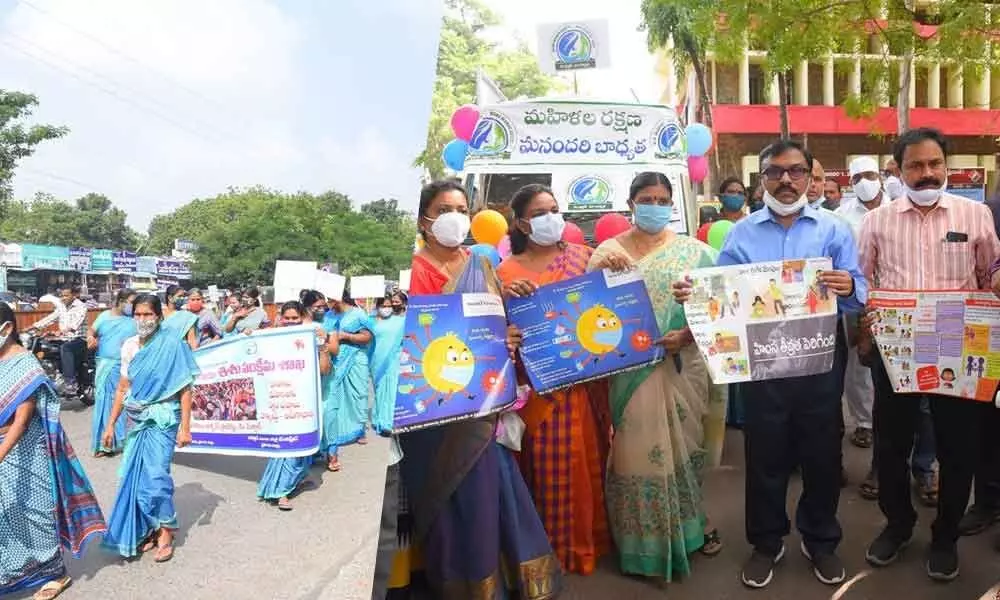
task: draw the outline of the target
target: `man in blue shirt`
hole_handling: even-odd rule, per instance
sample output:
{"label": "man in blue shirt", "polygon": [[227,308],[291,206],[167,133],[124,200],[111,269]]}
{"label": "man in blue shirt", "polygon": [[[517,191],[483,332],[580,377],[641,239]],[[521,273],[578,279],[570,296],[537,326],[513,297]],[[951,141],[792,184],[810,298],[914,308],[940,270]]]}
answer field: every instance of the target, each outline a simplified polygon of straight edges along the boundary
{"label": "man in blue shirt", "polygon": [[[786,506],[787,484],[796,461],[802,468],[803,492],[797,508],[796,525],[803,539],[802,551],[813,564],[815,575],[821,582],[832,585],[843,582],[847,574],[835,551],[843,535],[837,516],[840,490],[841,464],[843,366],[846,362],[846,343],[838,343],[834,369],[825,374],[745,383],[740,386],[744,401],[744,430],[746,454],[746,535],[754,551],[742,570],[742,582],[750,588],[763,588],[771,582],[774,566],[785,554],[783,538],[791,531]],[[858,250],[848,223],[831,214],[809,206],[806,194],[813,166],[813,156],[798,142],[782,140],[768,146],[759,156],[764,208],[739,221],[728,234],[717,264],[722,266],[830,256],[835,270],[820,273],[819,280],[837,296],[841,312],[860,313],[867,298],[867,284],[858,264]],[[675,296],[680,303],[690,296],[689,282],[675,283]]]}

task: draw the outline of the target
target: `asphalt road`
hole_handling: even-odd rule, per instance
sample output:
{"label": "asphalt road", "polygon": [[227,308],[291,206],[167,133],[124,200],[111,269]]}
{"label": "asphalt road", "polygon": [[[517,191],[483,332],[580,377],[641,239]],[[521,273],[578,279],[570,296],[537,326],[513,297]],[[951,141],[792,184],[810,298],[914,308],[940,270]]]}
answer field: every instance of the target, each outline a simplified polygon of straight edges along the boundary
{"label": "asphalt road", "polygon": [[[869,461],[868,451],[857,449],[845,441],[845,461],[851,483],[842,493],[839,512],[844,534],[840,554],[848,569],[848,575],[858,579],[840,591],[818,582],[799,550],[800,537],[794,531],[786,540],[786,556],[776,570],[773,582],[765,590],[748,590],[739,581],[740,568],[751,550],[744,537],[743,445],[741,432],[730,430],[727,436],[724,465],[709,476],[706,492],[709,516],[720,530],[725,546],[722,552],[714,558],[696,557],[691,578],[670,583],[664,591],[644,581],[620,575],[613,557],[605,560],[597,573],[589,577],[570,576],[567,590],[560,599],[587,600],[592,599],[637,600],[670,598],[674,600],[734,600],[751,598],[773,600],[882,600],[896,598],[910,600],[976,600],[1000,580],[1000,555],[990,547],[994,537],[1000,534],[1000,527],[976,537],[963,539],[960,543],[961,571],[958,579],[947,585],[930,581],[924,572],[924,552],[930,540],[929,525],[933,518],[933,510],[920,508],[920,518],[914,541],[900,561],[887,569],[872,572],[864,560],[864,548],[880,530],[884,520],[876,504],[859,498],[856,487],[866,473]],[[789,494],[789,514],[794,524],[794,508],[800,489],[799,481],[794,479]]]}
{"label": "asphalt road", "polygon": [[[74,584],[62,597],[68,600],[94,598],[181,598],[185,600],[216,600],[239,598],[286,600],[369,600],[389,444],[385,440],[369,434],[369,445],[347,447],[341,453],[342,471],[330,474],[318,465],[309,477],[319,485],[294,499],[294,510],[286,513],[256,500],[256,486],[266,460],[254,458],[175,454],[175,498],[180,526],[173,561],[156,565],[150,556],[128,563],[92,544],[82,560],[67,560]],[[96,459],[90,456],[90,410],[73,403],[64,408],[62,421],[108,515],[116,493],[118,458]]]}

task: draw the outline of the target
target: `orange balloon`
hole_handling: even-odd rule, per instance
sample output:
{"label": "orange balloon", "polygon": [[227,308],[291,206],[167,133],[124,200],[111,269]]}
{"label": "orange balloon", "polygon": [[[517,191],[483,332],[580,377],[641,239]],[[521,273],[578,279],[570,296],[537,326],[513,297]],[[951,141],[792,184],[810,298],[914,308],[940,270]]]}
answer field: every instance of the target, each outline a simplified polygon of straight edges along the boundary
{"label": "orange balloon", "polygon": [[471,233],[476,242],[482,244],[487,244],[495,248],[508,232],[508,225],[506,220],[500,212],[490,209],[479,211],[474,217],[471,222]]}

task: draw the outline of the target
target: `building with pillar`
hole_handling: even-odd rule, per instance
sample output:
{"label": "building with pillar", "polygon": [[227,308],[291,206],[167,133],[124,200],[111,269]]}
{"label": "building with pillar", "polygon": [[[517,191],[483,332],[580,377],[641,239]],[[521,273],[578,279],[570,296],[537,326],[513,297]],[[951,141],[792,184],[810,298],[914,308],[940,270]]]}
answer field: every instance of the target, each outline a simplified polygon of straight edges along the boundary
{"label": "building with pillar", "polygon": [[[848,117],[842,106],[846,98],[862,91],[864,62],[885,60],[880,38],[872,34],[868,47],[853,53],[834,54],[819,62],[801,62],[791,75],[788,113],[790,134],[796,139],[803,140],[827,169],[844,169],[856,155],[879,155],[881,165],[890,158],[891,144],[897,130],[896,93],[883,92],[876,113],[869,119],[858,120]],[[1000,134],[1000,69],[974,78],[963,72],[962,64],[913,63],[909,85],[910,127],[931,126],[941,130],[951,141],[949,168],[984,167],[987,177],[987,194],[996,186],[997,139]],[[780,134],[780,123],[777,78],[767,83],[764,68],[765,50],[748,48],[736,64],[716,62],[710,55],[706,63],[706,82],[713,107],[713,122],[720,163],[720,177],[741,176],[748,185],[756,181],[758,152]],[[664,91],[660,101],[670,107],[685,104],[688,74],[676,72],[669,47],[660,52],[656,72]],[[889,58],[901,64],[901,57]]]}

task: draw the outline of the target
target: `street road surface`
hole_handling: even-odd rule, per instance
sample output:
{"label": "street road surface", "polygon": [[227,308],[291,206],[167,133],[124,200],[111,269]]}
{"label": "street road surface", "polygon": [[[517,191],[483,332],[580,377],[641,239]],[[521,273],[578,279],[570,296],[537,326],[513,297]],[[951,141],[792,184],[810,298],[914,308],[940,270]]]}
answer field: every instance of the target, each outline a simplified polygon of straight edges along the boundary
{"label": "street road surface", "polygon": [[[180,526],[174,558],[166,564],[155,564],[150,555],[128,563],[91,543],[83,560],[67,560],[74,584],[62,597],[68,600],[98,598],[176,598],[186,600],[219,600],[233,598],[288,600],[369,600],[388,453],[388,441],[369,433],[369,445],[344,448],[341,458],[343,470],[331,474],[318,464],[309,477],[320,485],[293,499],[294,510],[288,513],[256,500],[256,486],[266,460],[255,458],[176,454],[174,464],[175,498]],[[95,459],[90,452],[91,410],[72,402],[64,407],[62,421],[94,487],[106,516],[110,514],[116,492],[119,458]]]}

